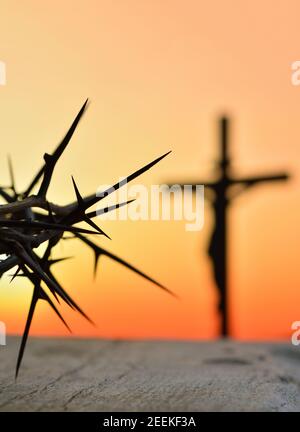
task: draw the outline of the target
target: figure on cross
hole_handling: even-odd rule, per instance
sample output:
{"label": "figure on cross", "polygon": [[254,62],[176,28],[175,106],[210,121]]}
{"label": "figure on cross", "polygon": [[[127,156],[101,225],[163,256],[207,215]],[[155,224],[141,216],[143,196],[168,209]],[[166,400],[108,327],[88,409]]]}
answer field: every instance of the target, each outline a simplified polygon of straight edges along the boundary
{"label": "figure on cross", "polygon": [[[237,178],[231,175],[231,167],[232,161],[229,155],[228,149],[229,121],[228,117],[221,117],[219,121],[221,155],[217,165],[217,179],[212,182],[199,181],[197,184],[193,184],[193,190],[196,190],[196,185],[203,184],[212,194],[204,196],[210,201],[214,216],[214,226],[207,251],[212,263],[215,282],[219,295],[219,311],[221,322],[221,328],[220,332],[222,337],[229,337],[228,286],[227,272],[228,266],[228,261],[227,257],[228,247],[228,209],[235,197],[249,188],[261,183],[265,182],[284,181],[289,179],[289,175],[285,172],[262,176],[258,176]],[[183,187],[184,183],[179,185]]]}

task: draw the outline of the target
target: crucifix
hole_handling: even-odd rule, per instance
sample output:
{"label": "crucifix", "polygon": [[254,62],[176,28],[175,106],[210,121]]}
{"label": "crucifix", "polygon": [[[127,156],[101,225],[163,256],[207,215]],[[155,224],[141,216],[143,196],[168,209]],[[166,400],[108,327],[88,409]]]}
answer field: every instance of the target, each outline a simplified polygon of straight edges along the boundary
{"label": "crucifix", "polygon": [[[215,181],[211,182],[200,181],[196,184],[192,184],[194,192],[197,184],[201,184],[212,193],[205,197],[210,201],[214,216],[214,226],[207,252],[212,262],[214,278],[219,295],[219,304],[218,308],[220,316],[221,324],[220,334],[226,338],[229,334],[228,288],[227,273],[228,264],[227,260],[228,234],[228,209],[235,197],[247,189],[264,182],[271,182],[287,180],[290,176],[286,173],[276,173],[272,175],[263,175],[237,178],[231,175],[231,165],[232,161],[229,155],[228,146],[229,118],[223,117],[219,119],[220,139],[220,158],[217,164],[218,177]],[[179,186],[183,187],[184,183]],[[191,184],[189,182],[184,184]]]}

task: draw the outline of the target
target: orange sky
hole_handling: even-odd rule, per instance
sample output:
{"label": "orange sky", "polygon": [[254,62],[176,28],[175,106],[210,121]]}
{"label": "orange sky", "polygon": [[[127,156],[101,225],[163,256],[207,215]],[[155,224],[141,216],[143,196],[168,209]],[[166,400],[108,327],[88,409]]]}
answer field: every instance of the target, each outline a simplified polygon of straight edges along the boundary
{"label": "orange sky", "polygon": [[[233,336],[240,338],[281,338],[289,336],[292,322],[300,319],[300,270],[298,254],[300,231],[299,145],[300,141],[300,87],[291,86],[291,63],[300,57],[298,20],[300,9],[299,1],[247,1],[156,0],[74,1],[2,0],[0,20],[0,59],[7,64],[7,85],[0,88],[0,138],[1,144],[0,183],[7,183],[6,157],[8,152],[12,155],[19,187],[27,184],[40,164],[43,153],[56,145],[86,97],[90,97],[91,104],[69,148],[58,166],[49,196],[54,202],[65,203],[74,199],[70,175],[74,175],[83,194],[95,191],[99,184],[111,183],[172,148],[172,154],[141,179],[148,186],[171,179],[209,179],[217,154],[216,118],[224,111],[233,117],[231,150],[236,162],[235,174],[254,174],[287,169],[294,175],[290,184],[257,187],[237,199],[230,215],[230,285],[232,316],[231,327]],[[95,282],[92,278],[93,255],[84,247],[65,243],[56,255],[73,255],[74,259],[57,266],[57,274],[66,288],[98,325],[95,329],[67,308],[62,309],[76,336],[204,338],[216,336],[217,329],[214,308],[216,299],[210,264],[204,250],[213,224],[208,206],[205,211],[205,227],[200,233],[185,232],[184,222],[105,221],[102,226],[112,237],[112,241],[101,239],[102,245],[137,265],[177,293],[181,301],[175,301],[144,280],[104,258]],[[8,331],[12,333],[23,331],[32,288],[21,280],[11,285],[3,277],[0,290],[0,320],[6,322]],[[66,335],[65,330],[49,308],[40,304],[34,320],[31,334]]]}

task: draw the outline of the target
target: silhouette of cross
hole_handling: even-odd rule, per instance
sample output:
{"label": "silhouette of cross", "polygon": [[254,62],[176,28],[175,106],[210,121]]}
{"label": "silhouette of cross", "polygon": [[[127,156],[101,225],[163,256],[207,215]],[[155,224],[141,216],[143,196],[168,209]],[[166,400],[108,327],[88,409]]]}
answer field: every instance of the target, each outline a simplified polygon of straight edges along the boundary
{"label": "silhouette of cross", "polygon": [[[228,151],[228,141],[229,119],[223,116],[219,121],[221,154],[217,166],[219,172],[217,180],[212,182],[199,181],[197,184],[192,184],[194,192],[197,185],[202,184],[212,192],[208,198],[211,204],[214,215],[214,226],[207,252],[212,261],[215,283],[219,293],[219,311],[221,322],[221,335],[226,338],[229,334],[229,325],[228,318],[229,314],[228,307],[228,286],[227,273],[228,263],[227,259],[228,235],[228,208],[235,197],[247,189],[260,183],[287,180],[289,175],[283,172],[270,175],[236,178],[230,174],[232,161],[229,156]],[[190,184],[189,181],[184,184]],[[179,185],[183,187],[184,183]]]}

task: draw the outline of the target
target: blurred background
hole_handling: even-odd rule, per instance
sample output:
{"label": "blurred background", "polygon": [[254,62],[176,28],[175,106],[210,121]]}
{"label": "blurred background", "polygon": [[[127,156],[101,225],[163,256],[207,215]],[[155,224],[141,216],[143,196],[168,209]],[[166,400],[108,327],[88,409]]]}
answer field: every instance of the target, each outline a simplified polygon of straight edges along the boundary
{"label": "blurred background", "polygon": [[[0,183],[8,183],[7,154],[11,155],[15,169],[17,186],[22,189],[41,165],[44,152],[50,152],[58,143],[86,98],[92,99],[89,108],[56,170],[49,196],[52,201],[63,204],[75,199],[70,175],[75,177],[82,194],[93,193],[100,184],[110,184],[171,149],[173,153],[138,180],[148,186],[171,180],[199,180],[211,178],[218,155],[217,117],[225,113],[232,118],[231,148],[235,175],[267,174],[285,169],[293,175],[288,183],[257,186],[239,197],[230,211],[230,258],[229,281],[232,337],[243,339],[282,339],[290,337],[292,322],[300,319],[300,269],[298,252],[300,236],[300,158],[300,88],[291,84],[291,64],[300,57],[298,20],[300,5],[296,0],[258,1],[148,0],[82,1],[34,0],[2,0],[0,20],[0,59],[7,64],[7,85],[0,87]],[[66,289],[97,324],[95,328],[67,307],[62,310],[76,336],[94,337],[195,339],[217,337],[218,321],[215,309],[217,298],[210,262],[206,250],[213,223],[211,211],[207,204],[203,231],[187,233],[184,221],[105,221],[101,226],[113,239],[99,239],[100,244],[144,270],[180,296],[178,302],[143,279],[105,258],[101,259],[96,280],[93,279],[93,254],[77,242],[65,242],[57,250],[57,256],[74,256],[72,260],[56,265],[55,273]],[[32,289],[29,283],[2,277],[0,291],[0,320],[5,322],[9,333],[23,332]],[[39,303],[31,331],[35,335],[69,335],[48,306]]]}

